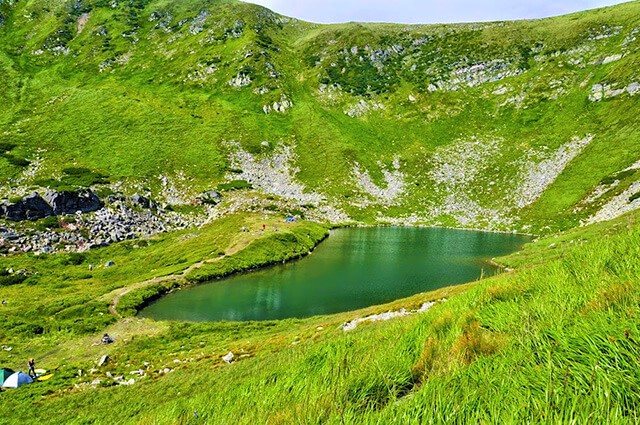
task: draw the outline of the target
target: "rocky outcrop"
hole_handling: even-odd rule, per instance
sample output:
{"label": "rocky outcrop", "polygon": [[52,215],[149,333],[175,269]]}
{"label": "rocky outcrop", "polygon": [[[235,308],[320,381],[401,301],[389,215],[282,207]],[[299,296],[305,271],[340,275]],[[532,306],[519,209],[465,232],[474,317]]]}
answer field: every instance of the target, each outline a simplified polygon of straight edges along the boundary
{"label": "rocky outcrop", "polygon": [[104,206],[104,204],[95,193],[88,189],[87,190],[71,191],[66,191],[58,192],[54,190],[51,190],[45,193],[44,198],[53,210],[53,214],[57,215],[62,214],[74,214],[79,212],[84,213],[96,211]]}
{"label": "rocky outcrop", "polygon": [[58,192],[54,190],[50,190],[43,196],[35,192],[16,202],[0,204],[0,216],[5,216],[7,220],[14,221],[35,220],[54,215],[92,212],[102,208],[104,204],[100,200],[91,190],[69,191]]}
{"label": "rocky outcrop", "polygon": [[251,84],[252,80],[249,76],[242,73],[239,73],[229,81],[228,84],[229,85],[236,88],[240,88],[248,85]]}
{"label": "rocky outcrop", "polygon": [[513,201],[517,208],[523,208],[535,202],[560,175],[565,169],[571,161],[579,155],[593,139],[593,135],[587,135],[583,138],[575,137],[569,142],[562,145],[559,149],[549,152],[542,151],[529,153],[530,157],[523,163],[521,172],[512,195]]}
{"label": "rocky outcrop", "polygon": [[[228,174],[228,179],[239,179],[247,181],[259,192],[280,197],[282,201],[289,201],[298,208],[304,205],[314,207],[314,211],[322,216],[316,218],[336,223],[346,222],[350,219],[344,212],[330,203],[322,194],[308,190],[295,178],[300,169],[293,166],[297,159],[295,152],[295,146],[277,145],[270,154],[254,154],[244,151],[238,142],[233,141],[227,143],[232,152],[229,158],[232,168],[243,171],[238,174]],[[241,206],[252,208],[256,203],[247,205],[242,201],[235,199],[231,202],[239,202],[228,212],[239,211]],[[307,215],[308,220],[311,215]]]}
{"label": "rocky outcrop", "polygon": [[381,103],[373,101],[368,102],[361,98],[357,103],[348,106],[343,112],[347,115],[353,118],[365,116],[367,114],[371,111],[378,111],[386,109],[385,105]]}
{"label": "rocky outcrop", "polygon": [[640,192],[640,182],[635,181],[631,184],[629,188],[620,194],[614,197],[606,204],[594,215],[592,217],[588,218],[585,224],[589,224],[614,219],[628,212],[636,210],[640,208],[640,197],[637,196]]}
{"label": "rocky outcrop", "polygon": [[[61,228],[42,230],[35,228],[0,228],[0,248],[10,253],[20,252],[49,253],[60,251],[82,251],[90,248],[106,246],[112,243],[140,238],[145,238],[159,233],[203,225],[209,217],[205,214],[182,214],[158,208],[156,202],[140,195],[128,197],[123,195],[110,195],[106,200],[106,205],[92,214],[77,214],[69,220],[65,219],[60,220]],[[36,198],[31,197],[31,206]],[[146,209],[143,205],[150,205]],[[134,197],[138,202],[134,203]]]}
{"label": "rocky outcrop", "polygon": [[[406,176],[400,170],[399,156],[395,156],[393,162],[393,170],[386,169],[380,162],[379,164],[382,168],[381,170],[384,176],[386,187],[380,187],[373,182],[369,173],[365,168],[364,171],[356,161],[353,172],[357,185],[367,194],[374,198],[383,205],[389,205],[405,192],[405,180]],[[368,204],[365,200],[360,203],[364,205]]]}
{"label": "rocky outcrop", "polygon": [[22,200],[12,203],[7,203],[0,206],[0,214],[6,216],[7,219],[12,221],[35,220],[49,216],[54,214],[53,209],[38,193],[35,192],[26,196]]}
{"label": "rocky outcrop", "polygon": [[266,114],[272,113],[270,112],[273,111],[280,113],[284,113],[293,106],[293,102],[289,100],[285,94],[282,94],[280,100],[273,103],[273,105],[263,105],[263,112]]}
{"label": "rocky outcrop", "polygon": [[598,102],[604,99],[608,99],[627,93],[632,96],[640,92],[640,84],[637,82],[633,82],[622,88],[617,88],[616,84],[596,84],[592,86],[591,91],[589,95],[589,100],[593,102]]}
{"label": "rocky outcrop", "polygon": [[136,193],[136,194],[132,195],[129,199],[132,205],[135,206],[145,209],[157,209],[158,207],[157,203],[153,201],[146,197]]}

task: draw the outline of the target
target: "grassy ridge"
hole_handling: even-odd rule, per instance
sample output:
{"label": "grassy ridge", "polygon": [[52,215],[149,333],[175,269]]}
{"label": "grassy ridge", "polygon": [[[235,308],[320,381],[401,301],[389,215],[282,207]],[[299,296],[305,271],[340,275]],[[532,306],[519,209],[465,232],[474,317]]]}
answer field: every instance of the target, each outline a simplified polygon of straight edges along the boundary
{"label": "grassy ridge", "polygon": [[139,291],[128,292],[119,302],[118,311],[126,315],[133,315],[146,303],[173,288],[186,283],[193,284],[202,283],[227,276],[236,273],[248,271],[305,256],[310,252],[328,235],[326,227],[307,223],[302,226],[285,226],[283,230],[278,232],[261,236],[253,240],[240,250],[229,255],[219,251],[218,255],[225,255],[216,261],[203,262],[201,266],[190,270],[178,279],[151,285]]}

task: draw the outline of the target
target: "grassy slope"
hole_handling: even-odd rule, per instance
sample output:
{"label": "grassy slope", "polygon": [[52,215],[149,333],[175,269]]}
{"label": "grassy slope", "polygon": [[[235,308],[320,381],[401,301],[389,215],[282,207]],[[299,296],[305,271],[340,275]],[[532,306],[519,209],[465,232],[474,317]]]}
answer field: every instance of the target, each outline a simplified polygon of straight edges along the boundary
{"label": "grassy slope", "polygon": [[[253,215],[243,214],[229,216],[198,229],[160,236],[152,239],[118,244],[80,254],[59,255],[15,256],[0,259],[1,269],[26,270],[29,277],[23,283],[0,288],[2,296],[8,303],[0,312],[0,338],[7,343],[11,343],[16,351],[0,353],[0,361],[16,361],[14,355],[31,355],[46,351],[65,339],[98,331],[116,320],[108,311],[108,306],[119,288],[126,288],[155,277],[178,274],[193,264],[204,261],[202,267],[194,269],[184,276],[150,285],[128,294],[120,300],[117,311],[130,315],[135,313],[135,309],[143,300],[190,280],[197,281],[206,277],[213,278],[305,255],[325,236],[326,228],[314,223],[281,224],[278,218],[267,220]],[[279,226],[279,233],[258,231],[262,222],[270,226]],[[19,337],[33,334],[43,336],[24,340]],[[112,260],[116,265],[108,268],[103,265]],[[251,232],[240,232],[245,225]]]}
{"label": "grassy slope", "polygon": [[[472,284],[421,295],[386,306],[332,316],[280,322],[188,324],[142,321],[119,325],[125,339],[112,347],[92,348],[87,338],[68,344],[76,347],[43,357],[40,363],[47,366],[59,356],[73,354],[61,368],[59,380],[4,395],[3,405],[12,411],[15,423],[68,420],[69,408],[75,412],[75,423],[109,423],[116,418],[124,423],[192,423],[194,410],[201,420],[217,422],[328,423],[416,423],[454,421],[556,422],[561,421],[625,423],[639,420],[637,411],[640,377],[637,372],[640,336],[638,325],[640,268],[640,228],[635,215],[613,223],[578,230],[563,237],[539,241],[505,262],[521,264],[518,270]],[[28,401],[65,383],[94,380],[108,371],[124,375],[141,368],[151,371],[165,367],[177,368],[167,376],[155,375],[131,387],[103,388],[43,397],[34,409]],[[351,318],[387,308],[411,306],[444,296],[449,298],[424,314],[361,326],[346,334],[337,325]],[[86,378],[74,378],[76,367],[86,368],[104,352],[112,354],[112,363]],[[220,357],[228,351],[249,355],[226,367]],[[174,358],[187,361],[176,366]]]}
{"label": "grassy slope", "polygon": [[[3,112],[4,128],[0,141],[16,143],[14,156],[31,158],[37,148],[46,148],[44,165],[36,179],[52,176],[70,162],[104,173],[113,181],[137,181],[158,193],[160,173],[171,176],[180,171],[190,178],[192,195],[223,180],[229,165],[223,140],[237,140],[250,152],[270,153],[259,146],[264,139],[275,145],[296,143],[298,179],[314,190],[320,190],[358,219],[372,220],[380,206],[363,211],[349,205],[356,194],[350,177],[355,160],[368,170],[374,181],[384,186],[379,162],[389,166],[394,155],[400,156],[409,183],[407,194],[389,213],[398,216],[423,212],[426,204],[443,202],[425,172],[434,149],[474,137],[503,140],[503,155],[477,179],[502,183],[489,191],[475,191],[473,196],[490,209],[502,205],[515,184],[512,162],[536,147],[556,148],[576,136],[595,135],[595,142],[572,163],[537,203],[516,214],[523,224],[569,228],[594,211],[587,209],[576,215],[572,208],[603,178],[634,163],[638,157],[638,128],[634,114],[639,97],[623,96],[595,104],[586,100],[594,83],[626,84],[637,80],[638,41],[629,43],[626,57],[605,66],[590,63],[620,52],[625,39],[640,25],[637,1],[613,8],[536,21],[480,25],[422,26],[378,25],[314,25],[284,18],[252,5],[230,2],[131,2],[111,9],[93,1],[80,2],[76,9],[63,2],[54,7],[33,1],[3,6],[7,21],[0,29],[3,48],[0,70],[7,74],[5,95],[15,107]],[[428,92],[428,84],[450,80],[452,70],[500,59],[512,70],[520,69],[520,75],[455,91]],[[383,103],[387,109],[358,118],[348,117],[343,111],[360,100]],[[287,114],[264,114],[261,106],[278,101],[283,93],[295,103]],[[383,51],[402,45],[403,53],[384,56],[379,65],[362,52],[366,46]],[[336,100],[327,101],[317,94],[319,83],[339,84],[342,89]],[[227,82],[241,71],[254,80],[246,88],[231,88]],[[192,81],[187,77],[211,63],[217,70],[203,81]],[[523,107],[498,106],[519,90],[526,94]],[[0,159],[0,171],[5,178],[18,176],[23,170]],[[192,29],[193,18],[205,9],[211,14],[199,33]],[[582,65],[569,65],[566,53],[587,48]],[[170,31],[159,28],[160,18],[153,18],[153,12],[165,13]],[[84,30],[78,34],[76,20],[85,12],[89,14]],[[553,83],[560,81],[565,91],[555,100]],[[504,85],[512,91],[507,96],[491,94]],[[235,37],[228,32],[241,21],[242,32]],[[56,46],[71,49],[67,56],[50,50]],[[588,41],[604,31],[611,31],[611,37]],[[356,46],[363,58],[345,53]],[[270,90],[262,96],[254,92],[261,86]],[[448,217],[438,217],[445,224],[457,224]],[[273,68],[279,77],[268,76]],[[479,219],[478,226],[491,225]]]}

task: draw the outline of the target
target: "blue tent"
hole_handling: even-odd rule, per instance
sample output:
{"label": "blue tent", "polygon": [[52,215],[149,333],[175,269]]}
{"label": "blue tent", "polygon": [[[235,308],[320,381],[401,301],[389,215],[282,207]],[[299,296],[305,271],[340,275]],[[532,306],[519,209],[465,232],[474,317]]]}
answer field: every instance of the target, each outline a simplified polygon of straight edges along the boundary
{"label": "blue tent", "polygon": [[22,372],[16,372],[11,375],[6,379],[2,385],[3,388],[17,388],[23,385],[28,384],[34,382],[32,378],[28,375]]}

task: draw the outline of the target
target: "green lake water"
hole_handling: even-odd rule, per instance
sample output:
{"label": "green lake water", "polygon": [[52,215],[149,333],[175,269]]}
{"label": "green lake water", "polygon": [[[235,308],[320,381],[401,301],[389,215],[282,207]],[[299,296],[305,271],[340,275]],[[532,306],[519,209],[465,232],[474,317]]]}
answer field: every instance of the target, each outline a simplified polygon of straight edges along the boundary
{"label": "green lake water", "polygon": [[434,228],[377,227],[373,228],[348,228],[333,230],[329,238],[320,244],[312,254],[297,261],[239,275],[171,293],[142,310],[140,316],[163,320],[211,321],[221,320],[241,321],[297,318],[348,311],[382,303],[447,286],[468,282],[495,273],[497,269],[488,263],[488,259],[516,251],[531,239],[526,236]]}

